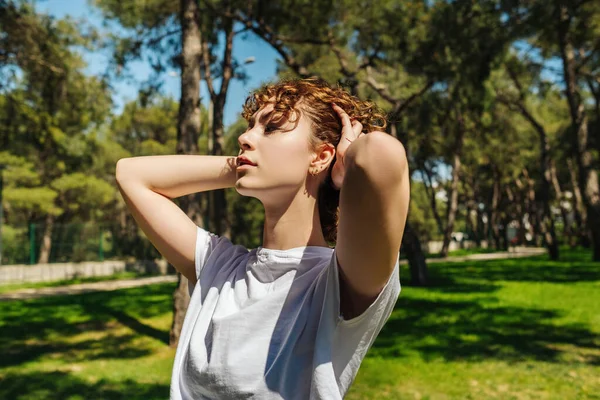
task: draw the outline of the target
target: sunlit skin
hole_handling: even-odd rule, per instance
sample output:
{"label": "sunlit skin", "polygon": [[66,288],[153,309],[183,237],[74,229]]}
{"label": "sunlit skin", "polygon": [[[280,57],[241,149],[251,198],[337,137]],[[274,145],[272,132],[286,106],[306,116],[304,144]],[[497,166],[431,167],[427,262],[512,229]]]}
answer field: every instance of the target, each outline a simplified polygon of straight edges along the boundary
{"label": "sunlit skin", "polygon": [[[328,246],[322,232],[317,201],[317,192],[337,151],[338,159],[333,168],[332,178],[336,187],[341,188],[344,174],[343,156],[352,142],[362,135],[362,125],[356,121],[351,121],[347,114],[338,106],[332,105],[333,110],[337,112],[343,122],[342,137],[337,149],[331,143],[324,143],[315,151],[310,147],[309,139],[313,128],[310,119],[300,112],[300,116],[294,123],[287,120],[275,121],[271,118],[272,105],[268,105],[256,113],[250,122],[248,130],[239,137],[240,154],[251,160],[256,166],[236,169],[236,189],[241,195],[256,197],[265,207],[265,221],[262,246],[271,249],[287,249],[305,246]],[[315,177],[311,173],[318,172]]]}

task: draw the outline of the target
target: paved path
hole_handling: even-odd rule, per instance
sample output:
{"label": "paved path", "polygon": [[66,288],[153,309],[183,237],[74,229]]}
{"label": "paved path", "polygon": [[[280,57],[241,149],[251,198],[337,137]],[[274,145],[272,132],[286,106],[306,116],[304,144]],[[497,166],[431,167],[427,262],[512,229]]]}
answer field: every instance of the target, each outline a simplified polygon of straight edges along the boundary
{"label": "paved path", "polygon": [[[443,258],[427,258],[427,264],[470,261],[491,260],[501,259],[518,258],[535,256],[544,254],[548,251],[544,248],[536,248],[525,247],[521,248],[518,248],[514,251],[476,254],[464,256],[454,256]],[[407,264],[409,260],[401,260],[399,264]]]}
{"label": "paved path", "polygon": [[[33,299],[42,297],[66,295],[78,294],[102,291],[109,291],[121,289],[137,287],[151,284],[177,282],[177,277],[174,275],[154,277],[86,283],[63,286],[32,289],[22,289],[11,292],[0,294],[0,300],[10,300]],[[465,256],[427,259],[428,264],[447,262],[459,262],[473,260],[489,260],[528,257],[543,254],[547,251],[543,248],[517,248],[517,251],[476,254]],[[407,264],[408,260],[401,260],[399,264]]]}
{"label": "paved path", "polygon": [[102,291],[109,291],[121,289],[137,287],[152,284],[173,282],[177,281],[177,275],[167,275],[165,276],[158,276],[154,277],[107,281],[52,287],[31,289],[22,289],[11,292],[0,294],[0,300],[10,300],[31,299],[43,297],[54,296],[78,294]]}

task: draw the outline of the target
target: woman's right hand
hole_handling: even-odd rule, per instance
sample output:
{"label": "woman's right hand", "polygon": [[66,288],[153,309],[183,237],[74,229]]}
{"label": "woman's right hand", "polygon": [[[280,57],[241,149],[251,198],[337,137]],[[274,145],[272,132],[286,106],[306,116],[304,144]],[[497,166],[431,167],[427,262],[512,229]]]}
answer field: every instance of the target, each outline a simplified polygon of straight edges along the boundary
{"label": "woman's right hand", "polygon": [[363,126],[358,120],[352,120],[346,112],[340,107],[334,103],[332,105],[333,109],[337,112],[342,122],[342,129],[340,142],[336,148],[336,162],[333,167],[331,175],[334,186],[337,190],[341,190],[343,184],[345,173],[344,157],[352,142],[366,134],[362,132]]}

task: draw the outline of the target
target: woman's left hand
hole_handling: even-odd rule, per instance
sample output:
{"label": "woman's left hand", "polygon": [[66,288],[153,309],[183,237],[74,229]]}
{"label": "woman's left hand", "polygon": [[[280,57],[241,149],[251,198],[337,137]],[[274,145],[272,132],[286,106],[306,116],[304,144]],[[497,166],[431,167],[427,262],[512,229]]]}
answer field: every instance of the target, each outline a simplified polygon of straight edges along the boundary
{"label": "woman's left hand", "polygon": [[336,149],[336,162],[333,167],[331,175],[333,183],[337,190],[340,190],[343,184],[345,174],[344,157],[347,150],[352,142],[365,134],[362,132],[363,126],[359,121],[351,119],[347,113],[340,107],[333,103],[332,107],[338,114],[342,122],[342,135],[339,143]]}

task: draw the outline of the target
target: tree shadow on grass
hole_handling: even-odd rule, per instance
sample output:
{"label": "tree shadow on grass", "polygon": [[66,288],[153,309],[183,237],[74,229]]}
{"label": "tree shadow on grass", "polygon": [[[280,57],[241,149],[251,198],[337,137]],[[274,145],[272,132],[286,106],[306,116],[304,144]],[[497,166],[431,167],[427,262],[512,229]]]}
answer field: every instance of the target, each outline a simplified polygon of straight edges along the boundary
{"label": "tree shadow on grass", "polygon": [[[557,326],[552,320],[560,316],[557,312],[513,307],[492,306],[478,301],[450,300],[441,299],[431,300],[400,297],[394,312],[379,335],[370,352],[369,356],[400,357],[416,352],[426,360],[434,359],[479,361],[485,359],[512,361],[534,360],[552,362],[563,362],[560,348],[566,346],[574,346],[600,355],[600,338],[584,326],[575,324]],[[587,362],[593,364],[598,362],[598,356],[588,357]]]}
{"label": "tree shadow on grass", "polygon": [[137,319],[132,317],[125,312],[108,307],[104,307],[100,305],[95,305],[93,310],[90,312],[99,313],[103,313],[113,317],[122,324],[141,335],[153,338],[165,344],[169,344],[169,332],[157,329],[141,322]]}
{"label": "tree shadow on grass", "polygon": [[17,340],[10,346],[1,349],[0,368],[14,366],[35,360],[47,354],[56,354],[63,362],[79,362],[100,359],[134,359],[151,354],[155,350],[146,343],[139,343],[138,336],[133,334],[125,335],[113,335],[109,334],[104,337],[73,342],[68,342],[64,340],[57,340],[35,343],[25,343]]}
{"label": "tree shadow on grass", "polygon": [[493,293],[503,286],[502,281],[569,283],[600,280],[600,269],[598,263],[592,263],[590,253],[578,251],[563,251],[563,261],[553,262],[545,255],[528,258],[432,264],[430,268],[430,286],[418,290],[418,295],[400,296],[394,312],[378,337],[369,355],[388,357],[400,357],[414,352],[425,359],[468,360],[496,359],[506,361],[529,360],[539,360],[551,362],[564,362],[568,359],[593,365],[600,364],[600,337],[583,324],[564,324],[556,320],[564,316],[560,311],[500,305]]}
{"label": "tree shadow on grass", "polygon": [[164,384],[144,384],[130,380],[122,381],[115,381],[101,380],[95,383],[90,383],[65,372],[30,372],[28,373],[12,373],[0,378],[0,399],[9,399],[31,400],[36,399],[52,399],[61,400],[70,398],[104,400],[134,399],[147,400],[168,398],[169,392],[169,386]]}
{"label": "tree shadow on grass", "polygon": [[[8,301],[0,303],[0,355],[0,367],[11,366],[34,360],[46,354],[62,352],[61,356],[72,360],[107,358],[137,358],[151,353],[153,346],[146,341],[139,343],[139,338],[148,337],[157,340],[164,344],[168,343],[168,332],[157,329],[140,321],[139,318],[151,318],[171,312],[171,297],[174,285],[154,285],[124,290],[19,301]],[[135,333],[121,334],[113,334],[109,331],[119,327],[118,323],[129,327]],[[91,333],[97,337],[78,340],[73,338],[83,333]]]}
{"label": "tree shadow on grass", "polygon": [[440,279],[451,277],[454,282],[463,279],[480,279],[490,281],[527,281],[563,283],[571,282],[594,281],[600,280],[600,264],[583,260],[579,257],[564,261],[550,261],[547,255],[524,258],[481,261],[468,261],[457,263],[444,263],[432,264],[432,277]]}

